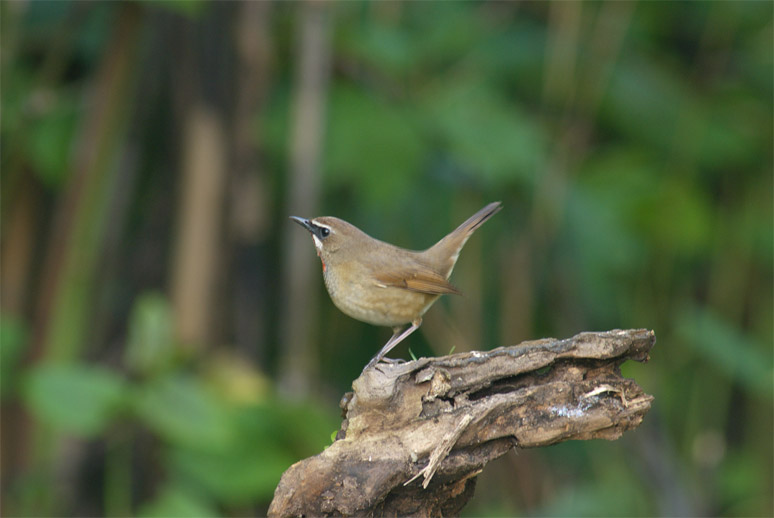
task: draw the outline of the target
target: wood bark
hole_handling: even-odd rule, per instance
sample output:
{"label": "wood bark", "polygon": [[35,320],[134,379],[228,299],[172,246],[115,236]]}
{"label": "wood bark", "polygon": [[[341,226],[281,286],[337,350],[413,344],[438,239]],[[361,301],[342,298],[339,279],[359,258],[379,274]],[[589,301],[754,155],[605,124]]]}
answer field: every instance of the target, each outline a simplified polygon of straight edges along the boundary
{"label": "wood bark", "polygon": [[645,362],[656,338],[653,331],[640,329],[582,333],[564,340],[549,338],[483,352],[472,352],[395,364],[382,365],[366,372],[353,382],[354,392],[346,393],[340,404],[345,416],[335,442],[320,454],[294,464],[283,475],[269,509],[269,516],[445,516],[457,514],[473,494],[476,477],[487,463],[514,448],[541,447],[567,440],[614,439],[640,424],[653,399],[632,380],[621,377],[620,365],[627,360]]}

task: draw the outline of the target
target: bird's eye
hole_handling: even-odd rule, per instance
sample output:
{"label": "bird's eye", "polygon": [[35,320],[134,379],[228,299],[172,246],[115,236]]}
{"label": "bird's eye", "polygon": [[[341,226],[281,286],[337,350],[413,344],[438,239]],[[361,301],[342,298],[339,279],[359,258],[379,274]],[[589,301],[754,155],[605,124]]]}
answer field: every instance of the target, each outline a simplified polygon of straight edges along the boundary
{"label": "bird's eye", "polygon": [[330,231],[328,228],[322,227],[320,229],[320,235],[323,239],[324,238],[330,235]]}

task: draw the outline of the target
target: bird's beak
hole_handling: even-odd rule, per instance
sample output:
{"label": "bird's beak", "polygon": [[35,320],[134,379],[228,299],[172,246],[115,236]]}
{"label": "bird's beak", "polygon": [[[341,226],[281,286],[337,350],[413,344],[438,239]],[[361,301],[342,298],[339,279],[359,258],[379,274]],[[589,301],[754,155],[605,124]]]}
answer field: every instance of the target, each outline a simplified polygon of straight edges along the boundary
{"label": "bird's beak", "polygon": [[311,233],[314,234],[316,230],[314,226],[310,221],[310,220],[294,216],[290,216],[290,219],[297,223],[303,227]]}

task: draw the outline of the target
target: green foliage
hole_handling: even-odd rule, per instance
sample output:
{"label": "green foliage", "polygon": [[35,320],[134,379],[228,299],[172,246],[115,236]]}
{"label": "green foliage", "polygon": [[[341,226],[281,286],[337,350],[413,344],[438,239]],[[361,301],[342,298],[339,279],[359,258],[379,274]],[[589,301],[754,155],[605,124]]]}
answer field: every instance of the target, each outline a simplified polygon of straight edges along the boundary
{"label": "green foliage", "polygon": [[[195,486],[200,487],[218,501],[234,505],[246,504],[256,500],[270,500],[282,473],[297,459],[291,452],[277,447],[275,437],[256,437],[248,440],[244,439],[224,453],[179,449],[173,450],[169,458],[170,467],[180,476],[193,482]],[[249,431],[248,427],[241,431]]]}
{"label": "green foliage", "polygon": [[0,314],[0,397],[5,398],[8,396],[13,395],[14,391],[20,364],[28,338],[28,333],[27,326],[20,319],[4,314]]}
{"label": "green foliage", "polygon": [[[300,456],[319,452],[326,444],[325,430],[336,425],[331,417],[309,406],[266,403],[245,405],[229,401],[217,396],[196,377],[175,375],[166,377],[140,388],[136,406],[138,418],[166,441],[169,446],[165,458],[170,471],[170,476],[180,488],[192,488],[212,501],[232,505],[246,505],[257,500],[270,499],[283,471]],[[187,501],[182,493],[165,494],[162,500],[153,504],[163,509],[167,506],[183,506]]]}
{"label": "green foliage", "polygon": [[329,130],[326,151],[326,173],[332,186],[343,185],[361,186],[357,193],[366,204],[387,205],[407,190],[413,178],[419,174],[423,150],[420,132],[410,111],[403,106],[390,103],[370,93],[343,86],[332,90],[331,97]]}
{"label": "green foliage", "polygon": [[767,507],[766,496],[769,489],[765,484],[768,477],[767,469],[756,457],[756,453],[749,451],[745,452],[734,452],[726,459],[723,466],[718,472],[718,479],[715,483],[717,488],[722,494],[722,501],[729,503],[725,514],[732,516],[751,516],[757,514],[758,510]]}
{"label": "green foliage", "polygon": [[110,370],[101,367],[79,364],[40,364],[28,372],[24,384],[24,398],[28,406],[37,418],[48,425],[85,437],[93,437],[105,432],[108,426],[125,406],[127,397],[127,388],[124,380]]}
{"label": "green foliage", "polygon": [[182,15],[194,19],[203,15],[209,7],[210,2],[206,0],[150,0],[149,4],[155,5],[176,14]]}
{"label": "green foliage", "polygon": [[67,169],[62,167],[62,164],[68,163],[77,119],[77,112],[75,104],[69,100],[63,100],[58,102],[43,116],[35,123],[29,136],[27,153],[33,160],[32,165],[40,176],[43,182],[53,187],[62,185],[66,177]]}
{"label": "green foliage", "polygon": [[[653,327],[659,339],[649,364],[622,367],[657,398],[641,429],[659,455],[640,455],[617,443],[561,445],[515,459],[530,478],[517,492],[506,470],[501,498],[473,501],[470,515],[669,515],[665,502],[701,502],[682,514],[771,515],[772,505],[772,260],[772,163],[774,72],[772,6],[766,2],[599,3],[481,2],[330,2],[332,52],[325,110],[320,204],[384,239],[429,245],[472,204],[501,198],[505,208],[477,237],[486,242],[477,258],[467,249],[455,274],[472,273],[468,286],[483,286],[481,293],[462,300],[497,346],[520,339],[619,327]],[[6,410],[21,407],[34,417],[28,427],[31,464],[4,472],[3,515],[82,514],[94,509],[66,503],[51,481],[61,437],[77,438],[89,454],[68,484],[89,485],[91,506],[142,516],[208,516],[248,514],[268,503],[281,472],[296,460],[320,452],[337,426],[334,391],[349,387],[355,348],[382,339],[381,331],[351,322],[328,305],[312,324],[324,350],[321,379],[327,385],[314,403],[291,403],[277,396],[270,373],[283,341],[275,301],[283,297],[278,271],[285,213],[281,200],[292,198],[289,168],[302,3],[272,3],[260,51],[270,55],[250,136],[230,125],[242,96],[241,41],[236,32],[242,13],[238,3],[158,0],[144,3],[0,2],[3,261],[21,246],[7,238],[18,203],[42,210],[22,226],[30,236],[27,299],[17,317],[4,308],[0,321],[0,390]],[[215,301],[219,340],[200,351],[182,349],[175,335],[175,309],[158,290],[169,284],[170,243],[179,238],[173,218],[183,185],[177,166],[192,93],[206,100],[235,142],[248,142],[259,160],[252,164],[266,204],[253,248],[224,231]],[[124,16],[139,17],[141,29],[124,45],[142,50],[126,83],[101,92],[118,63],[108,55]],[[138,106],[121,122],[122,109],[111,109],[109,132],[84,143],[91,104],[109,99],[112,107]],[[411,351],[448,350],[429,327],[405,346]],[[99,163],[87,175],[75,170],[77,145],[98,151]],[[93,446],[105,449],[104,480],[92,474]],[[51,512],[25,512],[24,500],[57,502]],[[243,332],[252,316],[265,323],[262,337]],[[232,192],[227,188],[221,216],[232,218]],[[261,287],[234,295],[244,276]],[[607,35],[623,29],[620,47]],[[454,311],[451,302],[432,311]],[[239,264],[249,257],[249,275]]]}
{"label": "green foliage", "polygon": [[142,294],[135,303],[130,319],[125,356],[124,361],[128,368],[135,372],[146,375],[156,374],[169,368],[173,363],[177,355],[174,339],[173,321],[170,307],[165,297],[157,293]]}
{"label": "green foliage", "polygon": [[506,101],[498,91],[488,88],[473,77],[458,80],[452,85],[441,85],[436,89],[428,91],[422,103],[427,111],[426,119],[452,160],[486,187],[501,187],[513,181],[528,183],[534,178],[534,172],[539,169],[547,150],[546,140],[537,121],[531,119],[517,106]]}
{"label": "green foliage", "polygon": [[697,354],[712,363],[714,367],[722,371],[727,378],[760,396],[770,398],[774,389],[774,362],[771,349],[740,332],[737,328],[722,320],[719,316],[704,308],[689,308],[679,313],[677,335],[685,344],[693,348]]}
{"label": "green foliage", "polygon": [[[161,489],[154,499],[141,507],[140,514],[144,516],[217,516],[213,502],[230,505],[247,505],[258,500],[264,501],[270,498],[283,471],[298,458],[316,453],[326,446],[326,431],[337,425],[332,417],[309,405],[266,403],[245,405],[213,390],[202,378],[173,370],[138,384],[129,384],[110,370],[83,364],[42,364],[28,373],[24,386],[25,401],[35,416],[50,426],[84,437],[93,437],[106,433],[109,426],[119,418],[134,420],[149,429],[167,445],[165,459],[171,485]],[[137,303],[142,306],[157,297],[150,295]]]}
{"label": "green foliage", "polygon": [[335,424],[330,417],[307,405],[292,405],[267,402],[263,404],[229,408],[230,428],[233,434],[227,448],[220,449],[206,443],[193,447],[182,446],[170,449],[169,462],[175,476],[200,488],[215,500],[233,505],[244,505],[253,501],[270,499],[282,473],[303,452],[310,454],[320,452],[326,445],[326,435],[320,431]]}
{"label": "green foliage", "polygon": [[[611,477],[605,479],[607,483],[583,483],[569,488],[557,496],[543,511],[540,515],[547,516],[565,516],[588,517],[611,516],[640,516],[657,514],[649,509],[646,497],[636,480],[631,480],[626,470],[620,470],[617,474],[626,478]],[[617,489],[611,492],[605,489],[612,483]]]}
{"label": "green foliage", "polygon": [[233,432],[227,411],[202,383],[197,377],[173,373],[167,376],[153,380],[139,388],[135,396],[135,409],[142,422],[170,443],[196,447],[205,447],[217,450],[226,448]]}
{"label": "green foliage", "polygon": [[3,104],[2,131],[3,141],[13,147],[13,152],[3,158],[4,163],[10,165],[9,157],[23,156],[43,184],[53,189],[62,186],[66,179],[69,171],[65,164],[69,163],[76,126],[79,120],[76,100],[71,93],[64,91],[55,92],[42,88],[38,89],[35,96],[30,96],[30,90],[35,88],[34,77],[20,66],[10,75],[11,79],[3,82]]}
{"label": "green foliage", "polygon": [[159,489],[159,494],[151,501],[143,505],[140,509],[139,516],[146,518],[206,518],[215,517],[220,515],[211,503],[189,488],[168,485]]}
{"label": "green foliage", "polygon": [[353,29],[350,34],[346,34],[346,47],[353,58],[376,68],[381,72],[393,78],[397,78],[408,71],[415,64],[416,60],[412,53],[414,45],[406,31],[397,30],[393,27],[387,27],[379,25],[362,24]]}
{"label": "green foliage", "polygon": [[679,111],[688,96],[688,88],[678,70],[671,70],[661,62],[637,56],[618,64],[618,73],[613,75],[603,107],[603,119],[613,126],[626,140],[638,142],[640,146],[659,152],[668,152],[674,144],[674,133],[678,123]]}

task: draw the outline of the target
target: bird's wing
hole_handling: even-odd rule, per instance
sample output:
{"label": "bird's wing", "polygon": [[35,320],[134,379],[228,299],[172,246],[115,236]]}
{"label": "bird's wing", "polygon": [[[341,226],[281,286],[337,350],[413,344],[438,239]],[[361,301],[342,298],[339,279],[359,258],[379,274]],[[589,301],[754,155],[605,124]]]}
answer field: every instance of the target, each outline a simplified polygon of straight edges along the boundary
{"label": "bird's wing", "polygon": [[387,287],[395,287],[417,292],[425,293],[433,295],[448,294],[462,294],[459,290],[451,284],[442,276],[432,271],[400,270],[394,270],[386,272],[380,272],[374,275],[375,280],[380,286]]}

